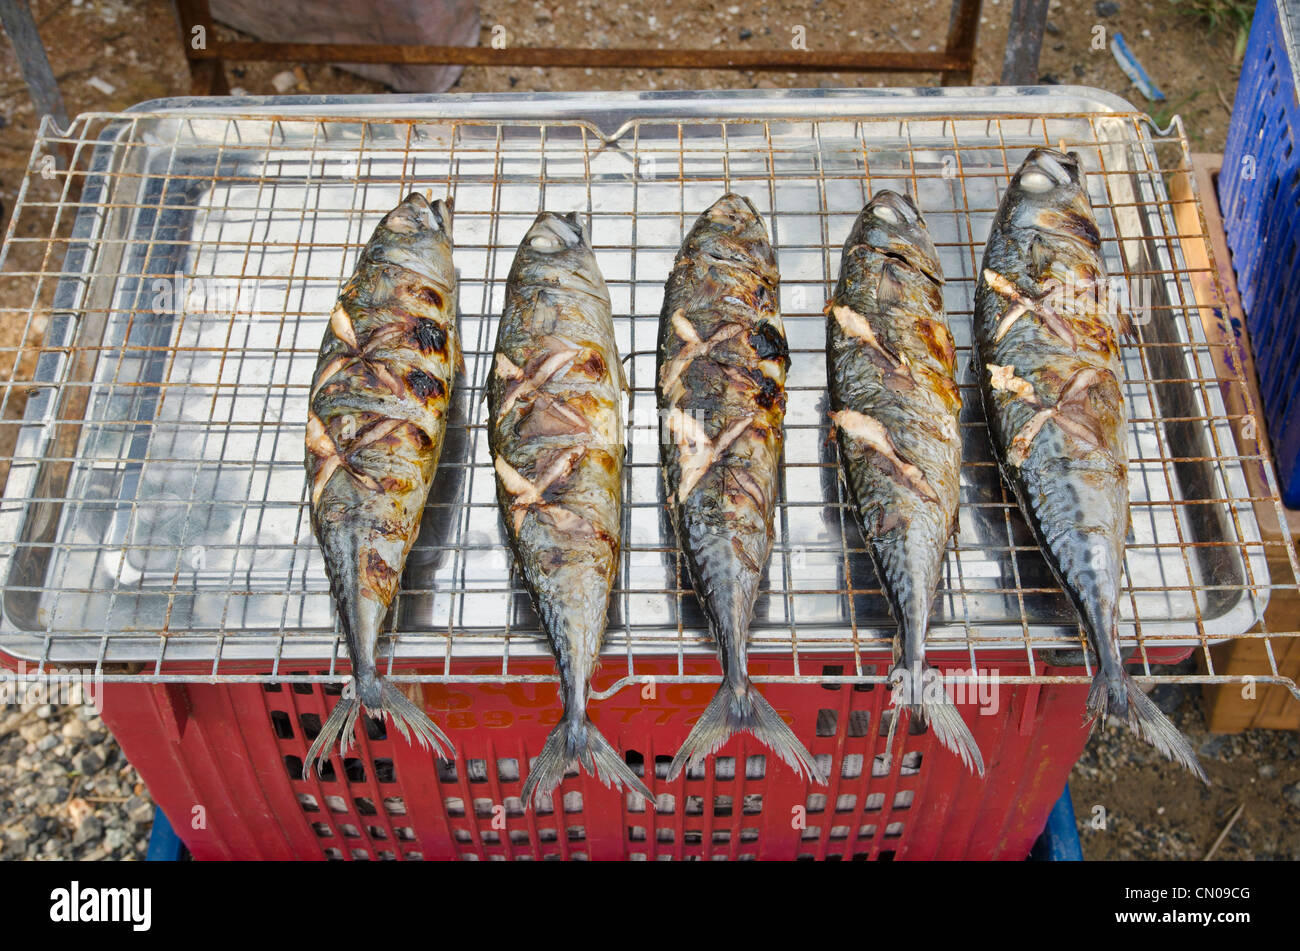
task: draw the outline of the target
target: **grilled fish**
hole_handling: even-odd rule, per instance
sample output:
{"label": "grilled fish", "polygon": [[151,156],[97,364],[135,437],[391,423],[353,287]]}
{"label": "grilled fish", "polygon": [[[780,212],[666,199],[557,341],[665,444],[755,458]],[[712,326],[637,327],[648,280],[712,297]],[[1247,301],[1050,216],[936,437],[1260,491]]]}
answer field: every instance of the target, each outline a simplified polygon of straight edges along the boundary
{"label": "grilled fish", "polygon": [[693,584],[717,646],[725,680],[671,763],[669,778],[715,752],[737,731],[749,731],[799,773],[826,782],[810,753],[750,681],[747,672],[747,645],[757,595],[773,544],[773,520],[784,440],[785,380],[790,358],[776,297],[780,277],[763,222],[747,198],[728,193],[700,216],[680,249],[666,287],[659,331],[656,389],[663,432],[661,451],[667,506]]}
{"label": "grilled fish", "polygon": [[498,500],[519,571],[533,601],[560,670],[563,713],[526,778],[522,796],[526,809],[535,796],[552,791],[575,761],[608,786],[628,787],[650,800],[654,796],[587,716],[589,685],[604,637],[609,600],[618,571],[621,544],[622,480],[625,447],[621,392],[623,379],[607,290],[584,228],[576,214],[541,213],[525,236],[510,271],[487,392],[489,407],[489,443],[495,469]]}
{"label": "grilled fish", "polygon": [[955,379],[955,347],[943,307],[941,266],[925,223],[912,199],[882,190],[863,208],[845,243],[837,288],[827,307],[827,359],[830,405],[843,471],[868,547],[899,628],[890,680],[897,702],[933,727],[936,738],[976,771],[984,774],[981,753],[959,712],[924,662],[924,644],[948,541],[955,529],[959,495],[961,443],[958,421],[962,403]]}
{"label": "grilled fish", "polygon": [[463,366],[455,314],[450,202],[411,194],[379,223],[331,312],[310,391],[305,456],[312,526],[322,552],[354,676],[306,756],[304,776],[340,735],[340,752],[347,750],[361,706],[372,716],[388,715],[408,742],[411,734],[444,758],[453,752],[450,740],[412,701],[378,674],[375,655],[383,620],[391,605],[436,472],[447,423],[446,414],[458,366]]}
{"label": "grilled fish", "polygon": [[1110,304],[1099,235],[1077,155],[1036,148],[1016,172],[998,210],[985,251],[975,302],[975,363],[995,456],[1049,565],[1073,603],[1099,661],[1087,701],[1087,714],[1093,722],[1119,716],[1148,743],[1204,780],[1206,776],[1187,740],[1135,683],[1124,668],[1118,644],[1119,597],[1129,505],[1125,435],[1126,417],[1119,344],[1121,317]]}

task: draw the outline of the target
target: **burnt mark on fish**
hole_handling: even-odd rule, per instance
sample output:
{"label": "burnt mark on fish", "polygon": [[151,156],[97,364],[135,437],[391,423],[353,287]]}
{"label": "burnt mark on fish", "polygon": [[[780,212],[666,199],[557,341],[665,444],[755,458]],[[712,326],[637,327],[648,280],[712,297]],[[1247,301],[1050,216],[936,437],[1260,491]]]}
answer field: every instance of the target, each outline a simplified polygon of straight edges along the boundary
{"label": "burnt mark on fish", "polygon": [[604,379],[608,371],[605,360],[598,351],[593,348],[588,348],[583,359],[577,360],[571,364],[571,372],[575,372],[596,380]]}
{"label": "burnt mark on fish", "polygon": [[436,378],[419,369],[414,369],[407,374],[406,380],[413,394],[422,401],[427,401],[431,398],[442,398],[446,392],[444,385]]}
{"label": "burnt mark on fish", "polygon": [[772,379],[760,373],[761,379],[756,400],[762,408],[770,410],[779,404],[782,409],[784,408],[784,389]]}
{"label": "burnt mark on fish", "polygon": [[788,343],[783,333],[769,321],[763,321],[755,332],[751,333],[749,339],[751,345],[761,360],[777,358],[783,362],[784,367],[788,370],[790,365],[790,359]]}
{"label": "burnt mark on fish", "polygon": [[445,352],[447,341],[446,334],[436,321],[426,318],[419,318],[410,333],[410,337],[419,349],[426,354],[435,352],[441,354]]}
{"label": "burnt mark on fish", "polygon": [[367,577],[374,588],[381,590],[387,590],[396,583],[398,573],[383,558],[374,548],[367,550],[364,566]]}
{"label": "burnt mark on fish", "polygon": [[444,307],[445,302],[442,294],[436,289],[428,285],[420,285],[414,289],[413,294],[417,299],[434,308],[440,310]]}
{"label": "burnt mark on fish", "polygon": [[916,328],[930,353],[940,364],[951,371],[955,368],[956,357],[955,344],[950,332],[942,323],[928,318],[921,318],[916,321]]}

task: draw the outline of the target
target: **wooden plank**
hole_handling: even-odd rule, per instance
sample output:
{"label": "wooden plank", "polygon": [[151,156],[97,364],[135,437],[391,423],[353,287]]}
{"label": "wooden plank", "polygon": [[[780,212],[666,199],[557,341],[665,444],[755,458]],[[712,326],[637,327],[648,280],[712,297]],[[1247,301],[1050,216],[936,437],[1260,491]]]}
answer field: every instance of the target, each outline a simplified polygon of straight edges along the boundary
{"label": "wooden plank", "polygon": [[[1215,178],[1223,162],[1220,155],[1193,154],[1191,171],[1173,176],[1170,191],[1176,224],[1216,377],[1223,381],[1219,387],[1232,427],[1238,453],[1254,456],[1268,440],[1262,419],[1253,361],[1216,199]],[[1243,685],[1204,685],[1203,694],[1208,729],[1215,733],[1235,733],[1250,729],[1300,729],[1300,704],[1284,686],[1255,685],[1253,697],[1243,695]],[[1288,522],[1280,525],[1264,467],[1267,460],[1241,460],[1261,536],[1265,543],[1268,572],[1275,585],[1295,582],[1285,546],[1293,546],[1300,535],[1300,512],[1284,510]],[[1241,638],[1209,648],[1216,675],[1271,677],[1272,673],[1264,639]],[[1284,632],[1300,630],[1300,591],[1284,588],[1271,590],[1262,630]],[[1268,642],[1280,674],[1300,683],[1300,637],[1270,637]],[[1246,420],[1254,413],[1254,436],[1247,431]],[[1204,655],[1198,652],[1199,670],[1207,672]]]}

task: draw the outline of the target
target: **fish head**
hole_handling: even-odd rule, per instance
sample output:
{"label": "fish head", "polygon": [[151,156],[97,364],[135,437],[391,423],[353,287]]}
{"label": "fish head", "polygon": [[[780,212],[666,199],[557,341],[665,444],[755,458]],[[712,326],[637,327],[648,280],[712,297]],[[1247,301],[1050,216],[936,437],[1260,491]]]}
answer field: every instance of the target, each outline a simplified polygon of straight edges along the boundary
{"label": "fish head", "polygon": [[1001,212],[1007,225],[1014,228],[1032,228],[1069,234],[1094,246],[1100,242],[1086,189],[1086,178],[1077,153],[1067,153],[1047,148],[1037,148],[1030,153],[1012,178]]}
{"label": "fish head", "polygon": [[370,257],[377,262],[399,265],[421,274],[445,286],[454,272],[452,261],[452,228],[453,206],[450,198],[431,201],[418,192],[413,192],[382,219],[368,246]]}
{"label": "fish head", "polygon": [[607,296],[604,280],[599,271],[586,224],[577,212],[562,214],[545,211],[538,215],[525,235],[517,253],[515,267],[523,283],[538,283],[555,284],[557,272],[565,274],[561,287],[574,279],[582,280],[592,288]]}
{"label": "fish head", "polygon": [[728,193],[721,197],[700,216],[688,241],[713,256],[733,260],[743,265],[771,271],[775,280],[775,259],[762,218],[750,200],[743,195]]}
{"label": "fish head", "polygon": [[934,245],[919,209],[911,197],[889,190],[881,190],[876,193],[857,218],[846,243],[846,249],[864,245],[878,250],[882,253],[899,257],[928,276],[937,283],[943,283],[942,270]]}

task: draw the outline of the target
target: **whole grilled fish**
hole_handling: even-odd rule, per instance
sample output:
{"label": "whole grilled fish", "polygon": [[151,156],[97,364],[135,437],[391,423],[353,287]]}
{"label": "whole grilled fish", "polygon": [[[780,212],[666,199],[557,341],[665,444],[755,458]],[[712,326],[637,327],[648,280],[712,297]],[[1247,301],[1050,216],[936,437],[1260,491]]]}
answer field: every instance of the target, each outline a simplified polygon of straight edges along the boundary
{"label": "whole grilled fish", "polygon": [[415,539],[439,459],[447,423],[446,415],[457,367],[462,365],[455,311],[455,275],[452,262],[450,202],[411,194],[379,223],[331,312],[310,391],[305,454],[312,526],[322,550],[354,676],[306,756],[303,776],[341,734],[340,751],[346,751],[361,706],[374,717],[387,714],[408,741],[411,734],[445,758],[452,749],[451,741],[412,701],[378,674],[375,655],[382,623],[395,596],[406,559]]}
{"label": "whole grilled fish", "polygon": [[522,797],[527,808],[535,794],[548,793],[561,782],[568,766],[576,761],[606,785],[627,786],[650,800],[654,796],[586,715],[589,681],[597,665],[621,550],[622,480],[625,446],[621,396],[623,380],[607,289],[578,215],[542,212],[525,236],[510,271],[487,392],[489,404],[489,443],[494,462],[498,500],[519,571],[530,594],[559,667],[564,710],[525,781]]}
{"label": "whole grilled fish", "polygon": [[764,225],[748,199],[728,193],[700,216],[680,249],[666,287],[658,340],[657,395],[664,436],[661,451],[668,508],[691,578],[717,646],[724,677],[722,685],[672,761],[669,778],[718,750],[735,731],[749,731],[797,771],[826,782],[806,748],[750,681],[746,670],[749,631],[760,583],[773,546],[773,519],[784,440],[785,384],[789,353],[777,301],[779,273]]}
{"label": "whole grilled fish", "polygon": [[1204,780],[1206,776],[1187,741],[1125,671],[1118,644],[1119,600],[1129,505],[1125,435],[1126,407],[1121,388],[1120,317],[1110,305],[1100,239],[1077,154],[1037,148],[1021,165],[1000,205],[986,248],[975,300],[975,358],[991,439],[1002,471],[1051,568],[1075,606],[1100,663],[1086,703],[1091,720],[1122,717],[1135,733]]}
{"label": "whole grilled fish", "polygon": [[982,775],[981,753],[961,716],[924,661],[924,644],[948,541],[955,530],[962,454],[958,419],[962,404],[955,378],[955,348],[943,306],[941,265],[921,214],[910,198],[882,190],[863,208],[845,243],[837,289],[827,308],[827,360],[830,406],[845,477],[868,547],[899,628],[891,680],[897,702],[933,727],[936,738]]}

